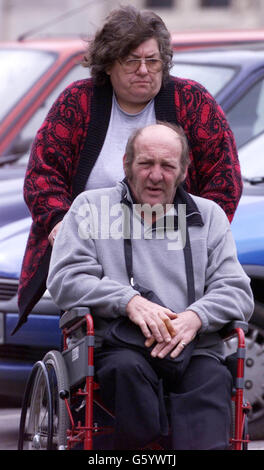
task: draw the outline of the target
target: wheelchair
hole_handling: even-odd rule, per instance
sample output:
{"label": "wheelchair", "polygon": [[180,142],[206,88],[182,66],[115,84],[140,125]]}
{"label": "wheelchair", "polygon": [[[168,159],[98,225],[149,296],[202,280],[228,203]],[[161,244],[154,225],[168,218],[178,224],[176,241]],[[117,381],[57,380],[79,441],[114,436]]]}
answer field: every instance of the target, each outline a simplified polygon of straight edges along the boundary
{"label": "wheelchair", "polygon": [[[19,433],[18,450],[72,450],[77,449],[90,450],[94,449],[94,442],[103,442],[113,431],[114,416],[104,405],[101,399],[99,386],[94,379],[94,328],[92,316],[88,308],[76,308],[63,314],[60,320],[60,327],[63,333],[63,348],[62,352],[55,350],[48,352],[42,360],[35,363],[28,380],[22,404]],[[221,336],[225,341],[231,338],[237,338],[236,352],[225,359],[226,363],[233,376],[233,387],[231,399],[232,409],[232,428],[230,432],[230,450],[247,450],[249,439],[247,427],[247,414],[251,406],[244,400],[244,370],[245,348],[245,334],[247,330],[247,323],[236,321],[227,325],[221,332]],[[163,450],[159,443],[155,443],[147,449],[156,450]],[[98,424],[95,409],[99,418],[104,417]],[[82,420],[80,420],[80,412],[82,408]]]}

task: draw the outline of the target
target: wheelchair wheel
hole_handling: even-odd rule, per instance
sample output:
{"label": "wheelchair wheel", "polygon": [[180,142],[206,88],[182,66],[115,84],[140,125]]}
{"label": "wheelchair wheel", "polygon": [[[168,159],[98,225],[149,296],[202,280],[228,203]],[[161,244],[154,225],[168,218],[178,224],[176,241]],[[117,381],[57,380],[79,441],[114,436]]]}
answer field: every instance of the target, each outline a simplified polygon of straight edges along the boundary
{"label": "wheelchair wheel", "polygon": [[246,415],[245,418],[243,431],[243,435],[242,437],[244,441],[242,446],[242,450],[248,450],[248,443],[245,441],[247,441],[249,437],[248,422],[248,418]]}
{"label": "wheelchair wheel", "polygon": [[64,449],[67,444],[67,431],[69,423],[67,410],[64,401],[60,397],[61,392],[65,393],[69,391],[67,372],[64,361],[61,354],[57,351],[50,351],[45,355],[44,360],[36,364],[36,370],[33,369],[25,395],[25,399],[22,407],[19,440],[19,449],[38,450]]}

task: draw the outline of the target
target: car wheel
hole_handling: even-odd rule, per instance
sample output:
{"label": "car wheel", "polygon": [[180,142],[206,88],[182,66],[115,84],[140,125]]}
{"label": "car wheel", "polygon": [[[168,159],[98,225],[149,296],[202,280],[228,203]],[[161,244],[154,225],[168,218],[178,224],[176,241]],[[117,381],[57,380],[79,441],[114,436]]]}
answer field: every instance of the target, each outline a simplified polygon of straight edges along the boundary
{"label": "car wheel", "polygon": [[246,336],[246,349],[245,372],[245,396],[251,405],[251,409],[248,416],[249,420],[249,434],[251,440],[262,439],[264,436],[264,360],[264,329],[250,323],[249,326],[249,330]]}
{"label": "car wheel", "polygon": [[[246,344],[245,373],[245,399],[250,403],[251,407],[248,416],[248,423],[250,439],[253,440],[264,439],[264,327],[263,306],[258,304],[255,310],[252,320],[249,324],[249,328],[245,338]],[[236,339],[232,339],[225,343],[226,345],[226,355],[232,354],[236,348]]]}

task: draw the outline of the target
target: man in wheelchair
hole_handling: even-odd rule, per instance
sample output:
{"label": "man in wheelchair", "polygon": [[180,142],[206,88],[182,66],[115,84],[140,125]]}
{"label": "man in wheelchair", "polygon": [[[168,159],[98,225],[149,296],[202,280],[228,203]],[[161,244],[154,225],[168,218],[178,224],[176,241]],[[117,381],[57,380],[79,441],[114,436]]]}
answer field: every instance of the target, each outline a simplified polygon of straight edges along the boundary
{"label": "man in wheelchair", "polygon": [[[54,300],[63,311],[76,307],[90,307],[95,325],[95,371],[103,400],[115,416],[115,449],[135,449],[143,447],[167,433],[170,424],[172,432],[172,449],[228,449],[230,429],[232,377],[224,363],[223,344],[219,331],[232,320],[248,321],[253,311],[253,300],[249,280],[238,261],[228,219],[222,209],[215,202],[186,193],[182,186],[190,163],[187,140],[181,128],[167,123],[158,123],[136,131],[129,139],[124,158],[125,179],[113,188],[87,191],[77,197],[64,219],[54,244],[47,286]],[[165,394],[169,400],[170,419],[168,423],[165,401]]]}

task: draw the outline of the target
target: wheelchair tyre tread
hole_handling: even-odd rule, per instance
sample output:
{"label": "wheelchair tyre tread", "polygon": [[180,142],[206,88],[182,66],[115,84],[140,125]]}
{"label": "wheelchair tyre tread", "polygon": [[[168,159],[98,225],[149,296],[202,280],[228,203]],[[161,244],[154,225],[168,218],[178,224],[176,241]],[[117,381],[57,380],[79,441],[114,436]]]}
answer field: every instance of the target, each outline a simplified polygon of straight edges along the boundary
{"label": "wheelchair tyre tread", "polygon": [[61,353],[58,351],[54,350],[48,352],[44,357],[43,361],[48,370],[53,369],[56,377],[56,389],[52,389],[53,399],[53,407],[55,407],[56,419],[55,417],[56,423],[52,422],[54,427],[53,432],[56,440],[56,444],[54,447],[58,448],[66,447],[67,443],[67,430],[69,427],[69,418],[67,410],[65,404],[64,400],[59,397],[59,394],[62,390],[69,391],[68,376],[65,363]]}
{"label": "wheelchair tyre tread", "polygon": [[235,403],[232,399],[231,406],[231,431],[230,433],[232,438],[236,437],[235,436],[235,422],[236,412],[235,407]]}
{"label": "wheelchair tyre tread", "polygon": [[[18,450],[49,450],[52,446],[52,432],[53,428],[52,415],[52,399],[48,374],[44,362],[40,361],[35,364],[30,375],[27,385],[22,406],[19,433]],[[45,418],[40,421],[41,410],[45,409]],[[43,397],[45,397],[45,408],[43,408]]]}

